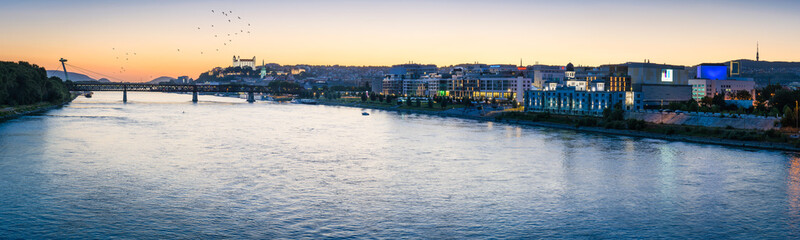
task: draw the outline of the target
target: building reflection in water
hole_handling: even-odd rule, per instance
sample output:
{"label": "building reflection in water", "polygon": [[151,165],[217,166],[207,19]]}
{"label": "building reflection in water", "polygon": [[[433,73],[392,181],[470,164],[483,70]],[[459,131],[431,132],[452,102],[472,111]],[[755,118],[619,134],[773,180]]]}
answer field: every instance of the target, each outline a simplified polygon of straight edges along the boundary
{"label": "building reflection in water", "polygon": [[796,155],[790,159],[790,165],[788,170],[787,185],[787,196],[789,203],[789,216],[791,219],[792,224],[792,228],[798,229],[800,222],[800,156]]}

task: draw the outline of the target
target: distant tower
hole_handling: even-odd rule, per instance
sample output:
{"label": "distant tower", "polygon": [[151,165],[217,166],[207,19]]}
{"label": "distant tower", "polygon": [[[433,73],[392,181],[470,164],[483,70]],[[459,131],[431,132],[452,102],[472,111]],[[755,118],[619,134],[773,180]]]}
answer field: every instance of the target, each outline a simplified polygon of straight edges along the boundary
{"label": "distant tower", "polygon": [[63,58],[62,57],[59,61],[62,63],[62,67],[64,71],[65,77],[65,81],[69,81],[68,76],[68,74],[65,66],[65,62],[67,62],[67,60]]}
{"label": "distant tower", "polygon": [[759,44],[757,41],[757,49],[756,60],[757,62],[760,61],[759,56]]}

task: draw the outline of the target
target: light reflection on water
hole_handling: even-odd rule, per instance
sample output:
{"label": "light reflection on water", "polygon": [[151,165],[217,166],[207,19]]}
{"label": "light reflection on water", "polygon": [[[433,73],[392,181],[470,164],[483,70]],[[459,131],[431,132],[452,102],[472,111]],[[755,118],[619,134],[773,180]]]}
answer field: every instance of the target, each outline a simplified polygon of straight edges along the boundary
{"label": "light reflection on water", "polygon": [[96,93],[92,99],[80,98],[65,108],[0,124],[0,217],[0,236],[11,238],[109,238],[318,238],[322,237],[409,238],[532,238],[797,238],[800,204],[800,162],[797,155],[770,151],[753,151],[687,143],[579,133],[567,131],[355,108],[263,103],[246,104],[243,99],[200,96],[201,103],[192,104],[190,95],[131,92],[126,105],[121,102],[121,93]]}

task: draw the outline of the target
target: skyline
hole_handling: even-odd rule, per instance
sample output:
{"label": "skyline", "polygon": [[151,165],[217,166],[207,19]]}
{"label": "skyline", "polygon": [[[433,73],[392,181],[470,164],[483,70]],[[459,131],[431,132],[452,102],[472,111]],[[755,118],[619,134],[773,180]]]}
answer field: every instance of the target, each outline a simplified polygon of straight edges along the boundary
{"label": "skyline", "polygon": [[[27,61],[52,70],[59,69],[59,57],[67,58],[70,64],[112,76],[118,80],[137,82],[151,80],[157,77],[186,75],[194,77],[217,66],[229,66],[231,56],[255,57],[268,63],[325,65],[382,66],[411,62],[443,66],[471,62],[510,64],[554,64],[597,65],[649,59],[653,62],[686,65],[742,59],[754,59],[758,41],[762,61],[800,61],[799,33],[790,31],[800,20],[791,10],[800,7],[800,3],[778,0],[756,3],[741,1],[660,1],[644,3],[624,1],[550,3],[543,1],[500,1],[496,3],[443,1],[428,2],[416,1],[373,2],[361,1],[332,2],[314,1],[292,2],[253,2],[231,6],[211,1],[196,3],[187,1],[122,3],[99,1],[58,2],[54,1],[8,2],[0,12],[3,32],[11,33],[0,39],[0,61]],[[251,24],[247,37],[236,36],[228,39],[231,45],[220,45],[225,40],[214,36],[245,30],[247,22]],[[227,18],[218,14],[220,10],[232,11]],[[241,21],[225,22],[232,17],[242,17]],[[124,51],[129,61],[118,60]]]}

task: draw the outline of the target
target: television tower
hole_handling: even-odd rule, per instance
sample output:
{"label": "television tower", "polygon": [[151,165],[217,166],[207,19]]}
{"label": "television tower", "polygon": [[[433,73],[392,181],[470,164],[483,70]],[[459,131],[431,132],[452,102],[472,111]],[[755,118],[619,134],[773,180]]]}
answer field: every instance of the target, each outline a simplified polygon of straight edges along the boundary
{"label": "television tower", "polygon": [[62,67],[64,71],[65,77],[65,81],[66,81],[70,80],[68,78],[68,74],[65,66],[65,62],[67,62],[67,60],[63,58],[62,57],[59,61],[62,63]]}
{"label": "television tower", "polygon": [[757,49],[756,60],[758,63],[759,59],[759,44],[757,40]]}

